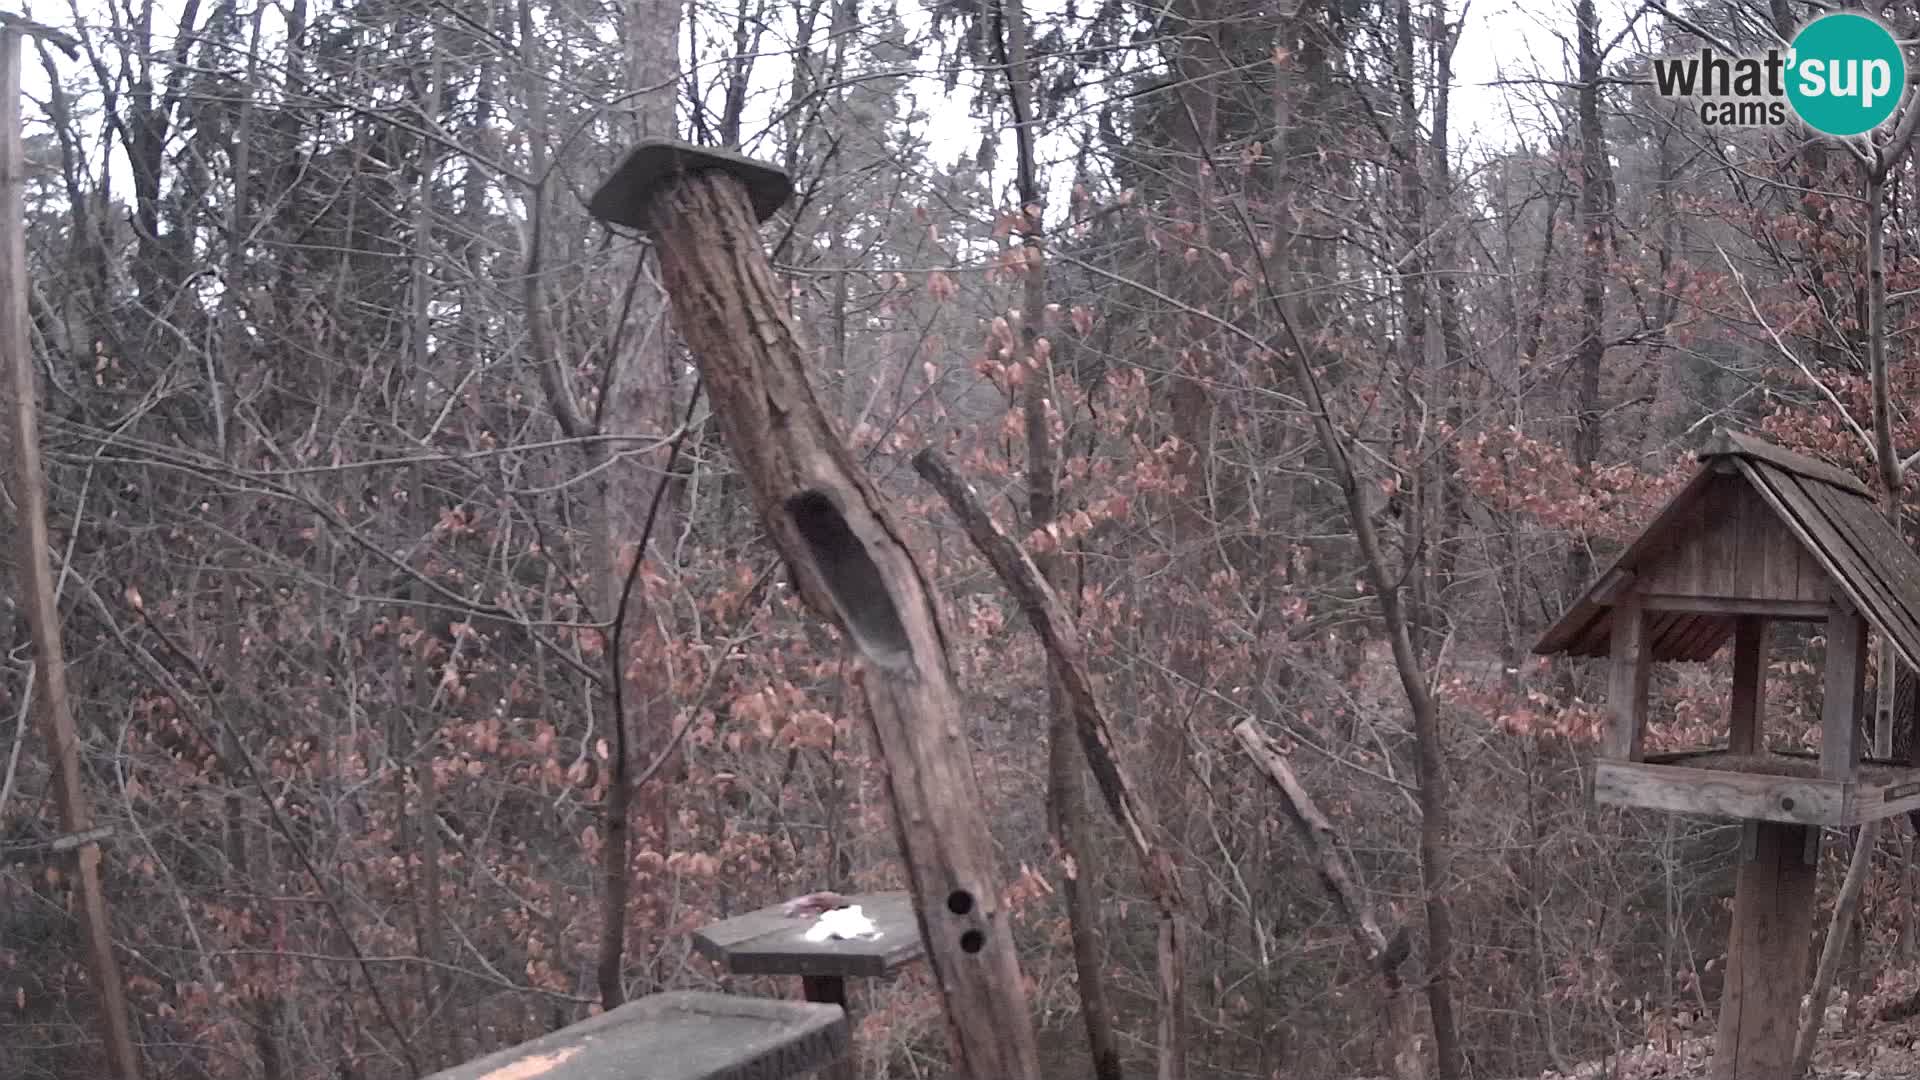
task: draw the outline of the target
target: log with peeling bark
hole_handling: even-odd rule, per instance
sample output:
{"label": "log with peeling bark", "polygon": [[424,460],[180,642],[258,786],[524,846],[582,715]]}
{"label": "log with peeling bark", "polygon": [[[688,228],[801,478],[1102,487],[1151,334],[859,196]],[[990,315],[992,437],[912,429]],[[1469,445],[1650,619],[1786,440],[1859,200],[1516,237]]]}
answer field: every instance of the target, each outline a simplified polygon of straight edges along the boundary
{"label": "log with peeling bark", "polygon": [[745,479],[760,518],[809,606],[843,628],[859,659],[871,726],[885,763],[900,841],[928,958],[943,997],[959,1075],[984,1080],[1038,1080],[1036,1043],[988,828],[970,760],[939,607],[929,581],[904,541],[894,512],[856,463],[810,385],[786,303],[755,231],[791,195],[791,181],[779,169],[741,156],[652,139],[637,147],[589,204],[597,218],[646,230],[653,237],[674,320],[701,372],[726,443]]}
{"label": "log with peeling bark", "polygon": [[1280,791],[1285,815],[1306,842],[1321,881],[1380,977],[1388,1030],[1388,1045],[1396,1080],[1424,1080],[1426,1072],[1418,1034],[1418,1020],[1414,1000],[1398,973],[1411,948],[1403,926],[1389,939],[1351,872],[1337,832],[1293,772],[1285,757],[1257,730],[1251,720],[1243,720],[1232,729],[1247,754],[1259,765]]}
{"label": "log with peeling bark", "polygon": [[1153,817],[1119,763],[1110,729],[1096,697],[1077,626],[1026,551],[997,527],[974,490],[931,450],[923,449],[913,457],[916,470],[942,495],[968,535],[1020,605],[1043,642],[1073,714],[1087,761],[1110,811],[1139,858],[1145,883],[1159,913],[1158,968],[1160,985],[1159,1080],[1178,1080],[1185,1075],[1183,917],[1184,902],[1170,853],[1154,841]]}

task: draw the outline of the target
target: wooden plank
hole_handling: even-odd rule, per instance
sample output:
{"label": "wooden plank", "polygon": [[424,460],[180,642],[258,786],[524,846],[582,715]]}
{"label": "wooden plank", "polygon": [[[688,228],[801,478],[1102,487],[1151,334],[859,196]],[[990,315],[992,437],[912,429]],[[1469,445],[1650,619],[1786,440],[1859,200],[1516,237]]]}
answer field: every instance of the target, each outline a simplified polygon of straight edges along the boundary
{"label": "wooden plank", "polygon": [[1894,641],[1896,649],[1904,654],[1911,651],[1920,652],[1920,605],[1920,595],[1910,604],[1906,594],[1920,591],[1920,583],[1910,587],[1902,583],[1901,554],[1905,552],[1905,545],[1867,503],[1828,492],[1823,492],[1816,501],[1840,534],[1852,545],[1855,558],[1866,568],[1871,586],[1862,590],[1866,603],[1862,613]]}
{"label": "wooden plank", "polygon": [[1786,777],[1602,759],[1595,764],[1594,791],[1596,802],[1698,816],[1836,826],[1846,823],[1847,783],[1832,780]]}
{"label": "wooden plank", "polygon": [[1656,656],[1669,659],[1682,655],[1681,647],[1688,638],[1699,630],[1703,616],[1693,611],[1674,612],[1670,618],[1658,619],[1650,618],[1647,639]]}
{"label": "wooden plank", "polygon": [[1710,1075],[1716,1080],[1759,1080],[1789,1076],[1802,998],[1806,986],[1812,939],[1816,867],[1802,857],[1811,839],[1806,827],[1764,821],[1756,827],[1754,857],[1742,859],[1737,873],[1734,911],[1715,1053]]}
{"label": "wooden plank", "polygon": [[1858,720],[1863,703],[1867,636],[1867,621],[1857,612],[1836,612],[1827,622],[1827,654],[1823,665],[1822,738],[1820,761],[1822,777],[1843,781],[1852,776],[1859,757]]}
{"label": "wooden plank", "polygon": [[1741,532],[1738,528],[1742,497],[1746,494],[1744,481],[1737,476],[1720,476],[1706,505],[1707,513],[1700,530],[1691,539],[1691,546],[1698,550],[1704,566],[1698,578],[1709,587],[1693,591],[1703,595],[1758,595],[1757,566],[1751,546],[1756,537]]}
{"label": "wooden plank", "polygon": [[693,935],[695,948],[733,974],[753,974],[854,977],[888,977],[926,954],[909,892],[899,891],[846,896],[847,903],[859,905],[863,914],[874,922],[879,938],[809,942],[804,937],[814,919],[786,917],[782,905],[775,905],[700,928]]}
{"label": "wooden plank", "polygon": [[[1823,505],[1845,534],[1854,542],[1857,553],[1873,572],[1886,592],[1887,611],[1869,610],[1865,613],[1893,637],[1896,647],[1912,663],[1914,654],[1920,654],[1920,560],[1873,504],[1824,492],[1820,496]],[[1905,617],[1898,625],[1893,620],[1894,616]]]}
{"label": "wooden plank", "polygon": [[1728,749],[1735,753],[1752,753],[1764,747],[1764,712],[1767,635],[1768,625],[1763,619],[1753,616],[1741,616],[1736,622]]}
{"label": "wooden plank", "polygon": [[1862,824],[1869,821],[1905,815],[1914,810],[1920,810],[1920,769],[1908,769],[1897,778],[1878,782],[1857,782],[1853,784],[1848,809],[1848,824]]}
{"label": "wooden plank", "polygon": [[[1671,653],[1673,659],[1703,661],[1711,658],[1732,631],[1732,620],[1726,617],[1695,613],[1688,629],[1677,638]],[[1661,650],[1656,650],[1655,656],[1665,655]]]}
{"label": "wooden plank", "polygon": [[1844,470],[1813,458],[1790,451],[1773,443],[1740,433],[1723,430],[1717,433],[1697,455],[1702,461],[1728,454],[1757,459],[1793,474],[1816,479],[1871,499],[1873,494],[1864,482]]}
{"label": "wooden plank", "polygon": [[1592,590],[1591,597],[1595,603],[1603,605],[1612,605],[1627,588],[1635,583],[1635,573],[1616,567],[1603,574]]}
{"label": "wooden plank", "polygon": [[678,991],[651,995],[516,1046],[432,1075],[429,1080],[739,1080],[770,1080],[798,1077],[849,1058],[848,1020],[839,1005],[762,999],[695,991]]}
{"label": "wooden plank", "polygon": [[1641,594],[1642,606],[1649,611],[1697,613],[1730,616],[1757,616],[1780,621],[1823,621],[1832,609],[1831,603],[1825,600],[1776,600],[1723,596],[1683,596],[1667,594]]}
{"label": "wooden plank", "polygon": [[1741,466],[1759,494],[1771,505],[1820,564],[1840,597],[1861,611],[1874,611],[1876,590],[1870,586],[1878,579],[1859,559],[1850,542],[1840,534],[1819,505],[1815,504],[1792,477],[1778,471],[1742,462]]}
{"label": "wooden plank", "polygon": [[[1639,591],[1645,594],[1800,602],[1824,599],[1823,573],[1780,519],[1730,461],[1734,476],[1719,477],[1701,493],[1698,503],[1674,528],[1674,541],[1660,552],[1650,554],[1637,570]],[[1798,572],[1801,561],[1816,573],[1803,583]]]}
{"label": "wooden plank", "polygon": [[1604,748],[1606,755],[1617,760],[1637,760],[1641,752],[1647,708],[1647,694],[1651,663],[1649,644],[1646,637],[1647,620],[1635,594],[1629,593],[1614,607],[1610,656],[1610,674],[1608,704],[1612,719]]}
{"label": "wooden plank", "polygon": [[1663,505],[1640,535],[1608,567],[1588,590],[1536,641],[1532,651],[1540,656],[1564,652],[1579,632],[1593,620],[1610,618],[1605,607],[1594,602],[1593,591],[1616,569],[1632,570],[1650,552],[1669,542],[1665,535],[1684,513],[1701,490],[1715,478],[1711,467],[1704,467]]}
{"label": "wooden plank", "polygon": [[1706,527],[1708,509],[1723,490],[1728,478],[1717,476],[1701,492],[1693,505],[1689,507],[1665,544],[1655,552],[1650,553],[1644,566],[1650,563],[1664,576],[1674,581],[1678,591],[1693,593],[1717,591],[1703,587],[1701,579],[1705,563],[1699,545],[1692,542]]}
{"label": "wooden plank", "polygon": [[1920,578],[1904,582],[1904,568],[1896,553],[1905,550],[1905,545],[1869,503],[1836,494],[1820,485],[1799,481],[1809,500],[1825,514],[1837,533],[1851,545],[1855,557],[1866,570],[1870,605],[1861,610],[1877,624],[1898,636],[1905,634],[1909,642],[1920,642]]}

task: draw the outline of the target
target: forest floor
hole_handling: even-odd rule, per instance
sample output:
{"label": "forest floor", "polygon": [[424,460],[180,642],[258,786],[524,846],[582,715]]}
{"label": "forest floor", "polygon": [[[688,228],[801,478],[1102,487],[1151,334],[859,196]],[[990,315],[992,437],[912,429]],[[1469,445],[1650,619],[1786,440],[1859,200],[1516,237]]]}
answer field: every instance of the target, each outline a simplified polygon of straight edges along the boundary
{"label": "forest floor", "polygon": [[[1847,1022],[1847,1000],[1844,991],[1836,991],[1826,1011],[1824,1031],[1815,1053],[1808,1080],[1920,1080],[1920,1015],[1910,1015],[1920,987],[1920,969],[1888,974],[1876,992],[1863,998],[1850,1026]],[[1583,1063],[1570,1073],[1548,1072],[1538,1080],[1706,1080],[1714,1046],[1714,1019],[1710,1016],[1685,1031],[1660,1032],[1639,1047],[1608,1059]],[[1883,1018],[1883,1014],[1900,1015],[1899,1019]]]}

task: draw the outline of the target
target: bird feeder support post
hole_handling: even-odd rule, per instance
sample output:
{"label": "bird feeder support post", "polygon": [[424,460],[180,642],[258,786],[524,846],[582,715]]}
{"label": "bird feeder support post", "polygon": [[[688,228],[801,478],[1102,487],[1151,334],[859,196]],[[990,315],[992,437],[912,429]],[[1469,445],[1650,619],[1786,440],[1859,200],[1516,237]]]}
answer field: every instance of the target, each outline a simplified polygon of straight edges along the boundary
{"label": "bird feeder support post", "polygon": [[1735,624],[1729,736],[1729,752],[1751,754],[1765,749],[1764,677],[1767,661],[1766,656],[1768,623],[1761,616],[1740,616]]}
{"label": "bird feeder support post", "polygon": [[[850,1030],[854,1020],[848,996],[846,977],[837,975],[802,975],[803,998],[809,1002],[838,1005],[847,1016]],[[854,1080],[857,1073],[851,1050],[848,1056],[821,1070],[819,1074],[820,1080]]]}
{"label": "bird feeder support post", "polygon": [[1615,602],[1612,623],[1608,694],[1610,721],[1603,750],[1607,757],[1622,761],[1639,761],[1642,755],[1651,660],[1647,632],[1647,619],[1639,594],[1629,591]]}

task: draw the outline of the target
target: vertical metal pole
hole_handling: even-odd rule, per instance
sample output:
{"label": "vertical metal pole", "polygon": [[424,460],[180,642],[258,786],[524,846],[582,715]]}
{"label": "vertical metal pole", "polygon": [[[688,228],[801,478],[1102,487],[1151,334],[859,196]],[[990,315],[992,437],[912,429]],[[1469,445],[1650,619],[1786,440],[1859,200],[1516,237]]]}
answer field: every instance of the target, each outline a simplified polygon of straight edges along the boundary
{"label": "vertical metal pole", "polygon": [[[37,667],[35,711],[53,759],[52,771],[63,828],[68,835],[88,832],[93,824],[82,781],[74,723],[70,707],[46,515],[46,494],[39,451],[35,374],[28,328],[24,202],[25,163],[22,136],[20,83],[24,29],[13,22],[0,23],[0,346],[7,364],[13,460],[11,493],[15,511],[19,595],[27,611]],[[114,1075],[123,1080],[140,1080],[140,1061],[133,1041],[120,974],[113,952],[109,916],[100,878],[101,851],[97,839],[81,843],[75,852],[76,874],[82,901],[82,924],[93,980],[99,993],[102,1033]]]}

